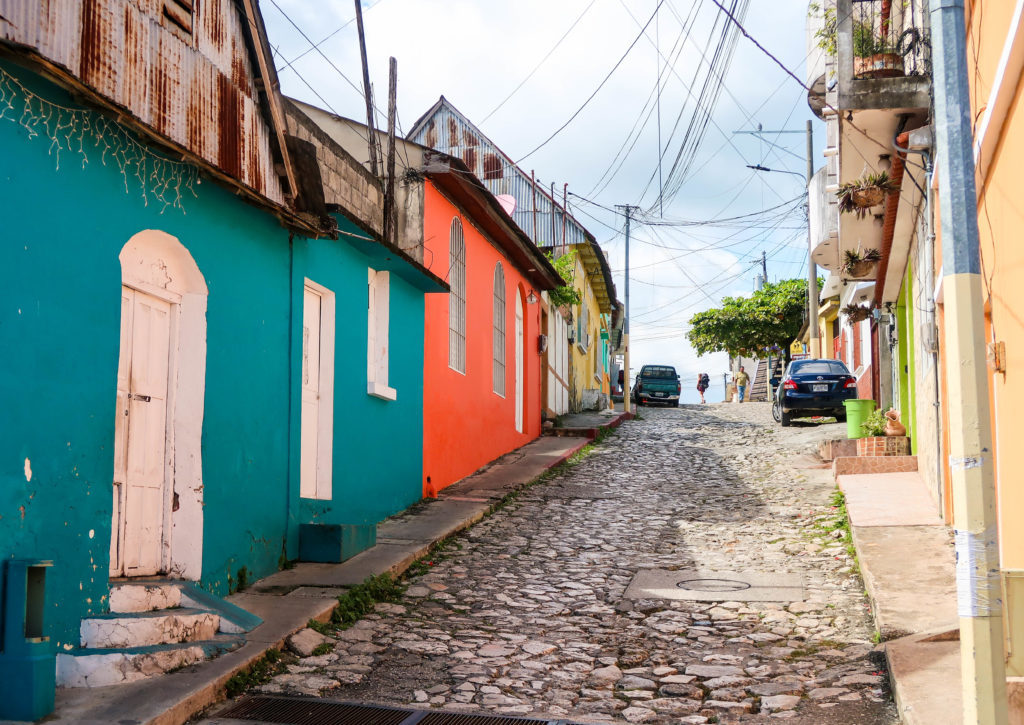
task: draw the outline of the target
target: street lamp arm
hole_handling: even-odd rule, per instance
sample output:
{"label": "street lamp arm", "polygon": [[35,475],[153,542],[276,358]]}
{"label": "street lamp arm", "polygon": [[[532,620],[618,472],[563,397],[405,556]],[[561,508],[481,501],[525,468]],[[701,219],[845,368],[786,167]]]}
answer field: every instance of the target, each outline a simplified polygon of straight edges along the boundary
{"label": "street lamp arm", "polygon": [[781,173],[784,173],[798,176],[804,180],[805,176],[806,175],[786,170],[774,169],[768,168],[761,165],[749,165],[748,163],[747,168],[758,171]]}

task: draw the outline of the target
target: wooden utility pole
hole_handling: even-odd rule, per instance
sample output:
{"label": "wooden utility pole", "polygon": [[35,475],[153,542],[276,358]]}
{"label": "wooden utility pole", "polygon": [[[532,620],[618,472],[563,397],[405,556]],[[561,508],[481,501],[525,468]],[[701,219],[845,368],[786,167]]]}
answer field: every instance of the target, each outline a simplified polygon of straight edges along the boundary
{"label": "wooden utility pole", "polygon": [[367,138],[368,142],[370,170],[375,177],[380,177],[380,171],[378,166],[375,140],[376,136],[375,130],[371,87],[370,83],[362,14],[361,7],[361,0],[354,0],[361,59],[365,102],[367,114]]}
{"label": "wooden utility pole", "polygon": [[392,56],[389,61],[389,89],[388,112],[387,147],[386,177],[384,201],[384,207],[385,216],[384,220],[385,240],[390,243],[397,244],[397,207],[395,197],[395,149],[397,77],[397,60]]}

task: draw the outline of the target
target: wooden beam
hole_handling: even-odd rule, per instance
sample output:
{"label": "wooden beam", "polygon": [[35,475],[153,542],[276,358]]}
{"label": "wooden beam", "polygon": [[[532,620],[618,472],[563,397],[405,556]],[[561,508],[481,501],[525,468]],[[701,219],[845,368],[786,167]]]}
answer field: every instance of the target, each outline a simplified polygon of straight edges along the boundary
{"label": "wooden beam", "polygon": [[258,63],[260,75],[266,86],[264,90],[271,116],[271,121],[285,169],[285,173],[294,205],[294,198],[297,193],[297,186],[285,138],[286,124],[282,107],[280,103],[279,88],[276,78],[270,83],[270,73],[262,24],[259,20],[252,0],[242,0],[248,28],[253,40],[253,45]]}

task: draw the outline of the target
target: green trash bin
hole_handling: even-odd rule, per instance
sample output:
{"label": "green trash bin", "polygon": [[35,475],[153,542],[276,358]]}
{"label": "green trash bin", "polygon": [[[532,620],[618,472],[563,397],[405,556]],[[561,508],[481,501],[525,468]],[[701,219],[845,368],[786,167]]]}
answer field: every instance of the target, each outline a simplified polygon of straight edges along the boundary
{"label": "green trash bin", "polygon": [[861,425],[873,411],[875,407],[875,401],[871,399],[852,399],[844,401],[844,405],[846,409],[847,421],[847,435],[848,439],[856,439],[864,437]]}

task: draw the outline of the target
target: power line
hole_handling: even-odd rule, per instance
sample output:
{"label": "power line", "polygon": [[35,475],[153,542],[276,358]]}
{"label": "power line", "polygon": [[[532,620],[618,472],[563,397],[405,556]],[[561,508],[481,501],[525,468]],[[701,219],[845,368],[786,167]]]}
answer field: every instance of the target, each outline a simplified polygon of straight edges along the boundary
{"label": "power line", "polygon": [[545,140],[535,148],[515,162],[517,165],[533,154],[552,140],[563,130],[577,117],[604,86],[635,46],[639,39],[643,36],[644,32],[656,15],[658,10],[665,0],[659,0],[654,12],[641,31],[632,42],[620,58],[593,92],[575,112],[571,115],[569,119]]}
{"label": "power line", "polygon": [[595,3],[596,0],[590,2],[555,44],[522,81],[493,109],[480,121],[480,126],[484,123],[521,89],[521,88],[536,72],[548,59],[584,17]]}

